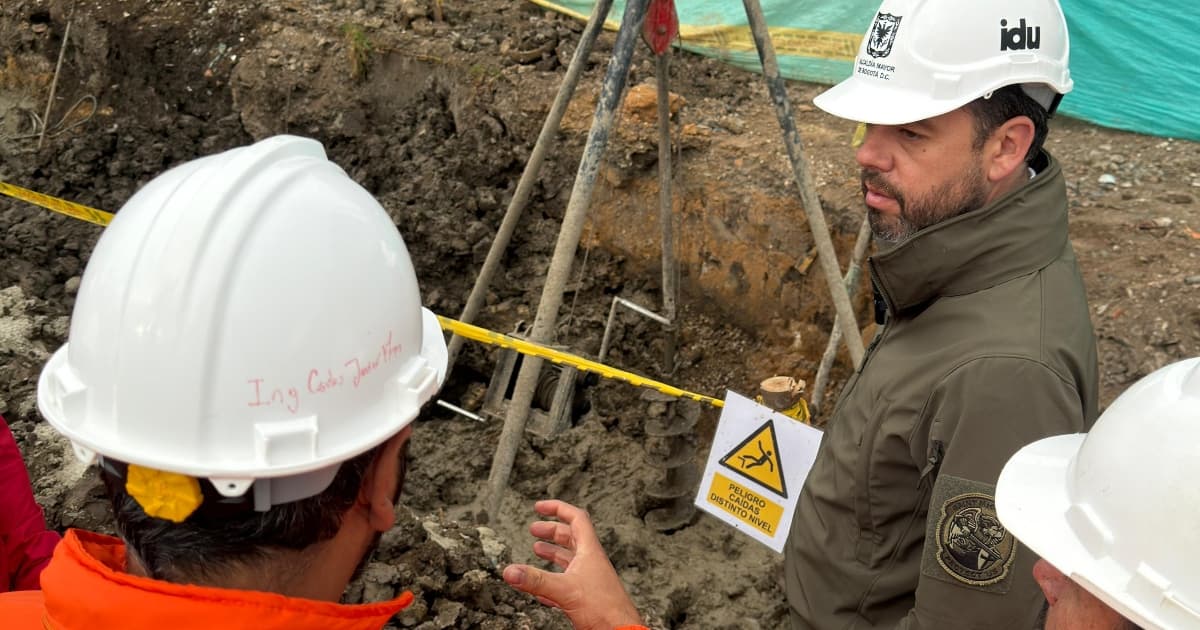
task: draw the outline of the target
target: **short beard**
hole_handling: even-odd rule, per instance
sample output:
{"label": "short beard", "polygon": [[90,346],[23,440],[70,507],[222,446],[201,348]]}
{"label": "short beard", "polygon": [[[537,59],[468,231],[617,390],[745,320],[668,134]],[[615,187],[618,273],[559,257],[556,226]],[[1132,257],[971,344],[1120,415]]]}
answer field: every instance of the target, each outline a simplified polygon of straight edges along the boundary
{"label": "short beard", "polygon": [[923,229],[981,207],[986,203],[988,194],[986,181],[981,167],[973,166],[961,177],[950,181],[936,188],[925,196],[908,199],[895,187],[885,180],[878,170],[864,168],[860,175],[865,195],[866,185],[896,200],[900,210],[898,216],[885,215],[868,206],[868,218],[874,238],[886,244],[898,244]]}

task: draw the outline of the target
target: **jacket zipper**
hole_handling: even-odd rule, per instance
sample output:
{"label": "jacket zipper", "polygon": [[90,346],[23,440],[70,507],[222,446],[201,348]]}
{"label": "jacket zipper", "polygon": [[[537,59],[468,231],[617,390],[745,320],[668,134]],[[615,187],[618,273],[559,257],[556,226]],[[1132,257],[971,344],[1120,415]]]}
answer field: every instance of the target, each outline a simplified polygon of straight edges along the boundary
{"label": "jacket zipper", "polygon": [[[855,519],[859,529],[855,552],[858,559],[865,564],[867,558],[861,546],[868,541],[873,547],[876,542],[870,516],[870,496],[869,479],[870,465],[872,460],[871,445],[883,419],[870,416],[857,445],[858,463],[855,473],[855,486],[854,509]],[[859,384],[859,380],[867,368],[877,349],[891,331],[893,319],[889,313],[882,325],[882,329],[871,342],[855,382],[855,388]]]}

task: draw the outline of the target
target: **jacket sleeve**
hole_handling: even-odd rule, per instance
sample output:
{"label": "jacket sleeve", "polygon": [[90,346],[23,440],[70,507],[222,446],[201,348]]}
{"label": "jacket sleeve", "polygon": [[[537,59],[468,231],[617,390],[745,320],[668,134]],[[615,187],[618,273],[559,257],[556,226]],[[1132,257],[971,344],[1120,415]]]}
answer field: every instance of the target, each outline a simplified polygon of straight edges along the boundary
{"label": "jacket sleeve", "polygon": [[35,501],[25,465],[8,425],[0,417],[0,557],[0,592],[11,590],[34,590],[39,588],[40,573],[48,562],[60,536],[56,532],[47,530],[41,508]]}
{"label": "jacket sleeve", "polygon": [[954,370],[934,391],[924,416],[929,419],[928,441],[914,440],[914,444],[923,444],[926,466],[921,484],[932,484],[921,570],[914,607],[898,627],[909,630],[942,628],[968,630],[1033,628],[1045,600],[1031,573],[1037,557],[1012,536],[995,517],[994,486],[1004,464],[1020,447],[1047,436],[1084,431],[1084,412],[1076,385],[1039,362],[1019,357],[976,359]]}

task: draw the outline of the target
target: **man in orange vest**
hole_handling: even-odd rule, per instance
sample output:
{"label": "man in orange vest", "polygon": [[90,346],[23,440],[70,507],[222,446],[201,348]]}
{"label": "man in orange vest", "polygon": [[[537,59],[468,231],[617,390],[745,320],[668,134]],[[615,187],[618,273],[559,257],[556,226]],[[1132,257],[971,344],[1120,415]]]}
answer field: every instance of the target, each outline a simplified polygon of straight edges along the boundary
{"label": "man in orange vest", "polygon": [[132,197],[101,236],[83,276],[67,343],[50,358],[38,381],[38,406],[46,420],[70,441],[79,459],[98,466],[113,508],[119,539],[79,530],[68,531],[41,577],[43,593],[9,594],[0,599],[5,628],[378,628],[410,602],[409,593],[388,602],[346,608],[335,603],[375,540],[391,526],[411,423],[443,381],[445,352],[435,318],[421,307],[416,278],[404,244],[382,207],[325,157],[320,143],[294,137],[279,137],[179,166],[159,176]]}
{"label": "man in orange vest", "polygon": [[[42,591],[0,594],[0,615],[5,629],[160,628],[175,630],[222,628],[353,630],[379,629],[414,599],[407,591],[391,601],[353,606],[336,603],[382,534],[393,526],[412,422],[443,383],[447,351],[438,322],[421,304],[417,281],[406,247],[388,215],[375,199],[326,158],[319,142],[282,135],[180,166],[153,180],[128,201],[102,235],[86,268],[75,305],[68,342],[51,357],[38,380],[38,405],[45,419],[69,440],[81,461],[99,466],[121,538],[69,530],[41,577]],[[641,622],[629,605],[596,617],[571,617],[583,627],[608,628]]]}

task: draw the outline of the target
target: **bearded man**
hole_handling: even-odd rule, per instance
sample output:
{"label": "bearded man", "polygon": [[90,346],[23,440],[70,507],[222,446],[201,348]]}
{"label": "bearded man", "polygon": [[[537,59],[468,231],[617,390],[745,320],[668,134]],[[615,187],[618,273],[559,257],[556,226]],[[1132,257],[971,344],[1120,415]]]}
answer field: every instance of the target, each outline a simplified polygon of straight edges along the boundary
{"label": "bearded man", "polygon": [[995,483],[1005,462],[1023,445],[1051,435],[1088,431],[1097,416],[1097,357],[1084,288],[1068,236],[1066,186],[1060,166],[1043,148],[1049,118],[1070,86],[1066,23],[1056,1],[885,0],[864,38],[852,77],[819,96],[814,103],[834,115],[867,124],[865,139],[856,156],[871,227],[881,252],[869,260],[879,330],[858,372],[847,382],[799,500],[786,551],[786,585],[793,628],[947,628],[981,630],[1034,627],[1044,600],[1031,571],[1037,558],[1000,524],[995,509]]}

